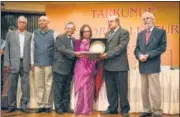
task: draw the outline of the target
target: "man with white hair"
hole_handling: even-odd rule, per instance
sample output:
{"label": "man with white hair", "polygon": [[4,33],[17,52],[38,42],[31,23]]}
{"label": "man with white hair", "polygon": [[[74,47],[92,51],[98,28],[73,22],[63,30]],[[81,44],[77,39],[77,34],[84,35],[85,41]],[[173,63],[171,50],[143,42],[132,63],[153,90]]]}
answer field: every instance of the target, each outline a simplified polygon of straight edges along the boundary
{"label": "man with white hair", "polygon": [[16,109],[16,99],[18,80],[20,74],[21,80],[21,85],[22,95],[20,103],[20,107],[22,112],[27,112],[27,105],[29,101],[30,96],[29,81],[30,61],[30,47],[31,33],[26,31],[25,29],[27,24],[27,20],[24,16],[20,16],[18,19],[17,23],[18,29],[14,31],[8,32],[6,38],[6,43],[5,52],[6,50],[5,57],[5,67],[6,71],[9,71],[8,84],[8,112],[14,112]]}
{"label": "man with white hair", "polygon": [[51,29],[48,28],[49,21],[47,16],[41,16],[39,19],[39,24],[40,28],[34,31],[32,36],[31,43],[31,69],[34,71],[35,75],[35,84],[37,97],[38,109],[37,113],[44,112],[51,112],[51,108],[52,104],[51,105],[52,99],[51,100],[52,78],[52,65],[53,59],[54,45],[56,37],[55,31]]}
{"label": "man with white hair", "polygon": [[107,38],[107,52],[102,54],[100,57],[102,58],[100,59],[104,59],[104,74],[106,86],[108,100],[109,104],[108,109],[102,114],[117,114],[118,112],[118,101],[120,98],[120,105],[121,113],[123,117],[127,117],[129,116],[130,104],[129,106],[128,95],[128,75],[129,65],[127,55],[127,46],[129,42],[129,32],[125,29],[120,26],[120,19],[116,16],[110,16],[108,19],[108,25],[110,29],[110,31],[106,33],[105,37]]}
{"label": "man with white hair", "polygon": [[[154,117],[161,117],[162,110],[161,109],[161,91],[159,75],[160,71],[160,64],[161,54],[165,52],[167,43],[166,38],[166,31],[162,29],[157,28],[154,24],[155,19],[153,14],[149,12],[145,12],[142,16],[143,22],[144,22],[145,28],[143,31],[139,32],[137,38],[136,47],[134,53],[136,57],[139,61],[139,69],[141,76],[142,89],[143,109],[143,113],[139,116],[141,117],[145,117],[150,116],[152,115],[152,111],[154,111]],[[152,106],[151,106],[149,98],[149,95],[151,98]]]}

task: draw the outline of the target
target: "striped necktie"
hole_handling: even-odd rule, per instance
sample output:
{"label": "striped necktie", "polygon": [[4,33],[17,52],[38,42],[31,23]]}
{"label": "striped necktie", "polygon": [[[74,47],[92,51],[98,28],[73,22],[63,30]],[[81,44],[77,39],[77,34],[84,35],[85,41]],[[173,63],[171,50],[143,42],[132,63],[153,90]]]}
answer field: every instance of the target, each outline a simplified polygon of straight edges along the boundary
{"label": "striped necktie", "polygon": [[145,42],[147,46],[148,42],[151,32],[150,29],[147,29],[145,41]]}

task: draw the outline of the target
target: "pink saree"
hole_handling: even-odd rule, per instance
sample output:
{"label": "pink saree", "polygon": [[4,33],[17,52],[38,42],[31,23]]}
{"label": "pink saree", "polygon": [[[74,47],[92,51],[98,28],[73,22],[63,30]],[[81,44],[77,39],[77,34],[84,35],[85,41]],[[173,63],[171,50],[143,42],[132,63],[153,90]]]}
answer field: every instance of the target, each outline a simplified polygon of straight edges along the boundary
{"label": "pink saree", "polygon": [[[94,96],[95,84],[94,75],[95,65],[96,61],[95,60],[91,60],[87,58],[79,58],[81,59],[77,59],[74,71],[75,89],[76,100],[75,109],[75,114],[88,114],[86,115],[92,114],[93,108]],[[78,51],[89,51],[89,47],[90,41],[88,40],[83,40],[78,42],[80,43],[78,44],[76,44],[75,50]]]}

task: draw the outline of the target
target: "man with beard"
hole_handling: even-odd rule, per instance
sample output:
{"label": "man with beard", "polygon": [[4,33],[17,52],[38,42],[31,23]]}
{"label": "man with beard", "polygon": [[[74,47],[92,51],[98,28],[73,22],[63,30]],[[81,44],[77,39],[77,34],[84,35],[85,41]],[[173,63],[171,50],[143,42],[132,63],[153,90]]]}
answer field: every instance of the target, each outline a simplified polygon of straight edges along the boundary
{"label": "man with beard", "polygon": [[[144,112],[139,116],[142,117],[152,116],[152,111],[154,111],[154,117],[161,117],[162,110],[161,109],[161,91],[159,75],[160,71],[161,58],[161,54],[165,52],[167,43],[166,38],[166,34],[165,30],[157,28],[154,24],[155,18],[153,14],[149,12],[145,12],[142,16],[143,21],[145,26],[145,29],[139,33],[138,33],[135,51],[134,50],[135,55],[139,62],[139,70],[141,75],[142,91],[143,106]],[[151,106],[149,98],[150,98],[151,95],[151,98],[152,106]]]}

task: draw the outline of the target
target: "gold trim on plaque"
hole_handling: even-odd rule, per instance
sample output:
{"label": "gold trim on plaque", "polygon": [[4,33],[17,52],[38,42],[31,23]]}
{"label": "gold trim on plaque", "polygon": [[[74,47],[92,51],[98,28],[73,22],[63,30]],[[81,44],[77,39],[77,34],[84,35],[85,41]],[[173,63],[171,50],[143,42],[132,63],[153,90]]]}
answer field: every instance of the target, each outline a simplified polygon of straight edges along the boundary
{"label": "gold trim on plaque", "polygon": [[90,52],[92,52],[103,53],[105,50],[105,44],[103,42],[99,41],[95,41],[91,44],[90,48]]}

